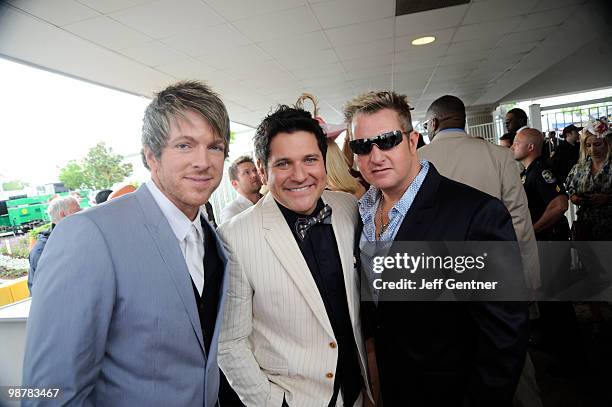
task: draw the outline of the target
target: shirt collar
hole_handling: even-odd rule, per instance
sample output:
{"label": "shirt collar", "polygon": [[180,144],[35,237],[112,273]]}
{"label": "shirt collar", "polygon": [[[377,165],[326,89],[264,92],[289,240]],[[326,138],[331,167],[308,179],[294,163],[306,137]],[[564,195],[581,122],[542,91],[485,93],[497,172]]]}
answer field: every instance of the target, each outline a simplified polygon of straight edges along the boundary
{"label": "shirt collar", "polygon": [[239,193],[238,192],[236,200],[244,204],[253,205],[252,201],[251,201],[247,198]]}
{"label": "shirt collar", "polygon": [[[406,190],[398,202],[393,207],[390,211],[390,216],[395,219],[390,220],[390,226],[389,230],[394,236],[404,218],[411,206],[428,172],[430,166],[428,160],[420,160],[421,169],[415,178]],[[364,229],[369,227],[373,228],[367,236],[373,236],[374,217],[378,209],[379,203],[381,196],[381,190],[371,185],[369,189],[358,202],[358,209],[364,225]]]}
{"label": "shirt collar", "polygon": [[[442,130],[441,129],[438,133],[438,134],[440,133],[452,131],[453,132],[461,132],[465,133],[465,129],[459,128],[447,128]],[[435,137],[434,138],[435,140]]]}
{"label": "shirt collar", "polygon": [[275,200],[278,206],[290,229],[295,236],[297,236],[294,225],[299,218],[309,218],[313,216],[319,212],[325,205],[321,197],[319,199],[316,206],[313,212],[309,215],[305,215],[297,213],[285,207],[277,201]]}
{"label": "shirt collar", "polygon": [[[421,169],[413,181],[408,187],[399,201],[392,207],[404,215],[405,215],[408,209],[399,204],[408,196],[408,191],[415,188],[419,189],[429,169],[429,161],[421,159],[420,161]],[[365,211],[370,208],[375,207],[377,210],[377,206],[380,199],[381,193],[379,189],[371,185],[367,192],[358,200],[358,204],[360,212]]]}
{"label": "shirt collar", "polygon": [[[441,130],[431,139],[431,142],[435,142],[437,140],[449,137],[457,137],[466,136],[467,134],[464,129],[458,128],[449,128]],[[452,134],[444,134],[446,133],[456,133]],[[459,133],[461,134],[456,134],[457,133]]]}
{"label": "shirt collar", "polygon": [[200,238],[203,238],[203,231],[200,219],[202,215],[201,209],[198,210],[198,214],[193,222],[165,196],[153,181],[152,178],[145,183],[157,204],[168,221],[172,230],[179,242],[182,242],[190,231],[191,225],[195,226]]}
{"label": "shirt collar", "polygon": [[287,222],[291,225],[299,218],[308,218],[312,217],[318,213],[325,205],[322,199],[323,198],[319,198],[313,212],[309,215],[300,214],[284,206],[275,200],[281,212],[285,218]]}
{"label": "shirt collar", "polygon": [[524,173],[528,173],[534,169],[540,166],[541,158],[541,156],[539,156],[531,162],[527,168],[525,168]]}

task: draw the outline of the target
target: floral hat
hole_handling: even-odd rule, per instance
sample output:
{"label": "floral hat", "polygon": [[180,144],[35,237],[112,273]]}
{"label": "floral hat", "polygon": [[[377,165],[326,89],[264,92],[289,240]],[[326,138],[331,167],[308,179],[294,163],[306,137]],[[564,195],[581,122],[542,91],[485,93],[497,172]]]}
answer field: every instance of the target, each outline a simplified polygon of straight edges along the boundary
{"label": "floral hat", "polygon": [[585,127],[588,132],[599,137],[608,136],[606,135],[612,134],[612,130],[609,125],[607,118],[603,117],[599,119],[593,119],[589,121]]}

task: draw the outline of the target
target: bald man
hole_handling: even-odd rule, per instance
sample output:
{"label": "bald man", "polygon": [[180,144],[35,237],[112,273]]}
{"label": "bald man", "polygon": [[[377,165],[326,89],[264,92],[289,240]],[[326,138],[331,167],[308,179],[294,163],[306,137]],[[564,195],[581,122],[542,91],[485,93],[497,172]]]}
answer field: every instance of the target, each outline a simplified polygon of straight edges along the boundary
{"label": "bald man", "polygon": [[[537,241],[569,241],[569,227],[567,219],[564,214],[568,207],[568,198],[562,183],[543,162],[542,151],[544,136],[538,129],[526,128],[518,132],[511,149],[516,160],[521,162],[526,169],[521,173]],[[583,365],[584,357],[580,349],[580,338],[574,309],[571,302],[563,301],[538,301],[540,316],[539,324],[544,341],[542,345],[556,356],[556,370],[564,372],[578,371]],[[538,245],[541,269],[542,293],[545,298],[553,298],[564,291],[571,283],[569,272],[570,255],[569,246],[543,242]]]}
{"label": "bald man", "polygon": [[568,207],[568,199],[562,184],[551,170],[544,165],[542,154],[542,150],[544,139],[543,135],[538,129],[526,128],[518,132],[511,148],[514,158],[522,163],[525,169],[521,175],[527,198],[532,221],[537,240],[569,240],[569,226],[564,214]]}

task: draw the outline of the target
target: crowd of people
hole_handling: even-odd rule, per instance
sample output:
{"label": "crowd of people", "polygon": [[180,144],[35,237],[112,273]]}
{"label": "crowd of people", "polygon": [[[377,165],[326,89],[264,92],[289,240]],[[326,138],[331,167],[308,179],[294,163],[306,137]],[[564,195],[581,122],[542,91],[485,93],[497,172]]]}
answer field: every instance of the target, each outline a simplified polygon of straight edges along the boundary
{"label": "crowd of people", "polygon": [[[405,96],[392,91],[371,91],[357,96],[345,104],[346,141],[343,152],[320,118],[299,106],[280,105],[259,124],[254,137],[254,157],[242,156],[232,162],[227,173],[238,197],[221,211],[217,228],[208,200],[221,181],[229,147],[229,116],[220,96],[197,80],[176,83],[157,93],[143,114],[142,159],[152,177],[137,190],[56,222],[35,269],[23,372],[23,387],[39,388],[57,387],[63,391],[53,405],[164,406],[476,406],[541,406],[533,362],[529,356],[530,322],[535,307],[559,346],[568,343],[575,317],[571,303],[528,302],[545,283],[546,256],[540,255],[536,240],[570,240],[570,229],[565,216],[570,201],[576,204],[584,239],[609,240],[612,185],[608,128],[594,122],[583,128],[569,126],[563,133],[565,141],[546,151],[543,133],[528,126],[527,114],[518,108],[507,112],[507,132],[496,145],[466,133],[466,108],[459,98],[448,95],[435,100],[427,110],[426,126],[429,144],[412,127],[411,109]],[[518,301],[391,301],[384,292],[371,293],[360,255],[381,241],[391,244],[390,255],[400,250],[394,243],[415,242],[491,241],[516,244],[519,265],[503,277],[532,297]],[[28,399],[23,405],[36,405],[40,400]]]}

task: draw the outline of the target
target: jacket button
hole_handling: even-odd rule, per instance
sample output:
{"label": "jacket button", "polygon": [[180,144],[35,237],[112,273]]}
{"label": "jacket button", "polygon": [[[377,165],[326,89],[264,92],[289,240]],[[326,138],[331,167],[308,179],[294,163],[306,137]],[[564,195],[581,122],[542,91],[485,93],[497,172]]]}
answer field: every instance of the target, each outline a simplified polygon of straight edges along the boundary
{"label": "jacket button", "polygon": [[332,372],[328,372],[326,375],[326,378],[330,379],[334,377],[334,374]]}
{"label": "jacket button", "polygon": [[337,346],[336,342],[330,342],[329,344],[330,348],[334,349],[338,347]]}

